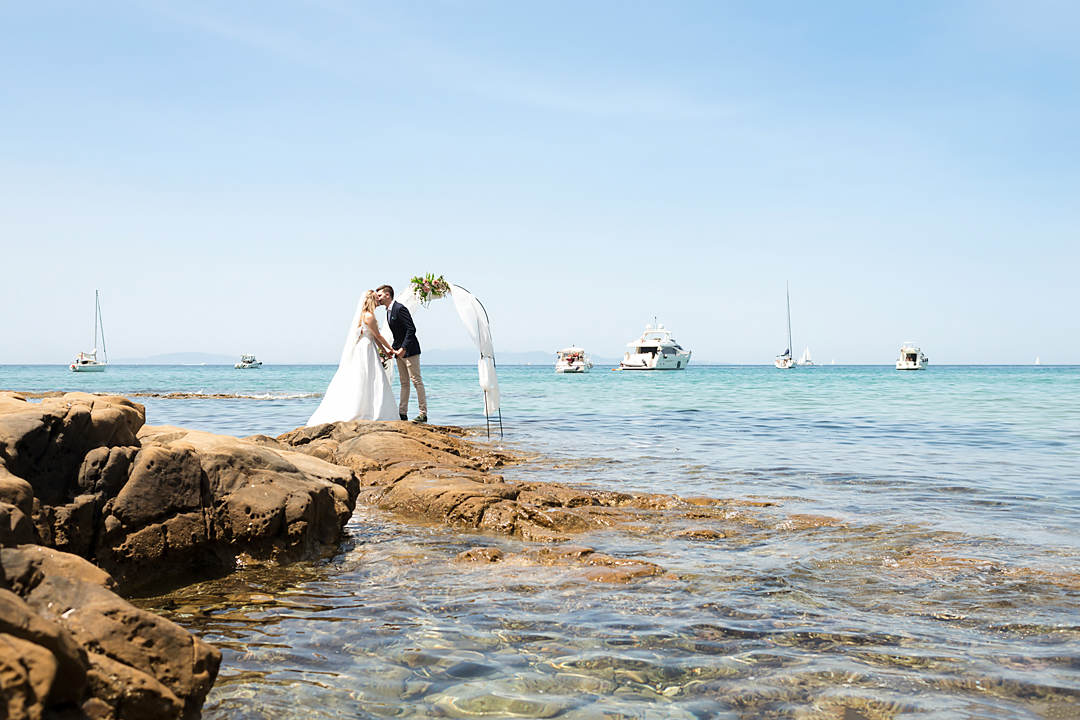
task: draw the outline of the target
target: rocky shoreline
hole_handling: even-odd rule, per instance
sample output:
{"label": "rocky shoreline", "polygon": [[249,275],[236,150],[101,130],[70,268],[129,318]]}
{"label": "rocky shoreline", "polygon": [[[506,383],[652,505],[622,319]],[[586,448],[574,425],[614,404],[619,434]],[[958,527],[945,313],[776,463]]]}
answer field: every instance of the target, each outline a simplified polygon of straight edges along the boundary
{"label": "rocky shoreline", "polygon": [[[244,439],[179,428],[145,425],[145,408],[123,397],[70,393],[30,402],[24,394],[0,392],[0,664],[0,717],[196,718],[217,675],[222,653],[174,623],[131,605],[123,598],[183,585],[257,562],[286,562],[334,553],[358,501],[390,512],[405,522],[434,524],[537,542],[518,561],[575,568],[597,582],[626,582],[667,572],[656,564],[633,557],[616,557],[566,542],[581,533],[612,527],[641,527],[704,542],[729,537],[732,526],[766,522],[745,506],[770,504],[579,489],[548,482],[509,482],[493,471],[521,458],[464,441],[464,430],[406,423],[347,422],[298,429],[274,438],[259,435]],[[494,563],[509,559],[497,548],[480,545],[458,556],[460,562]],[[833,518],[788,516],[811,527],[832,524]]]}
{"label": "rocky shoreline", "polygon": [[197,716],[220,665],[221,653],[173,623],[132,606],[121,596],[223,573],[250,561],[283,561],[316,556],[334,550],[355,504],[360,485],[356,473],[311,456],[224,436],[145,425],[145,408],[124,398],[73,393],[32,403],[16,393],[0,393],[0,647],[0,714],[5,717],[176,718]]}

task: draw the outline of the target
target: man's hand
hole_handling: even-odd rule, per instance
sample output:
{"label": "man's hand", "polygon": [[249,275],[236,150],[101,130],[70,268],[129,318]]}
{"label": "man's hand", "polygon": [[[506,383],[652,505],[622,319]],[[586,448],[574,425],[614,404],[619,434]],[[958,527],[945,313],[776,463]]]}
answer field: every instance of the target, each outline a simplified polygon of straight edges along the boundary
{"label": "man's hand", "polygon": [[404,358],[405,354],[405,350],[404,348],[400,348],[394,352],[395,356],[399,357]]}

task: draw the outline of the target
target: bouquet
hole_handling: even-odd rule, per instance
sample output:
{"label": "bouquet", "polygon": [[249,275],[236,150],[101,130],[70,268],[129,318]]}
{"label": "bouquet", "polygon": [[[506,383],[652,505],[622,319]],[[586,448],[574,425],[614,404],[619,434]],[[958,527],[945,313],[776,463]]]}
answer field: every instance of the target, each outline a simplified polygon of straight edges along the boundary
{"label": "bouquet", "polygon": [[435,277],[431,272],[425,275],[413,277],[411,280],[412,290],[424,307],[428,307],[431,301],[437,299],[444,297],[450,293],[450,285],[442,275]]}
{"label": "bouquet", "polygon": [[389,371],[391,360],[395,357],[390,354],[383,348],[379,347],[377,350],[378,356],[381,363],[387,371]]}

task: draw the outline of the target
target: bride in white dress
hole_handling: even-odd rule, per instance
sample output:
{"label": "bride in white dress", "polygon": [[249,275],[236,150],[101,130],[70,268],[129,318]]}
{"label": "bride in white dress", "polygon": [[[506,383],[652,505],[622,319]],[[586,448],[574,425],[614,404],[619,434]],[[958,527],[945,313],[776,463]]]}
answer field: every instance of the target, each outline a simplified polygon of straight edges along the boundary
{"label": "bride in white dress", "polygon": [[374,291],[368,290],[359,304],[348,332],[337,371],[333,377],[319,406],[307,423],[308,427],[330,422],[360,420],[398,420],[398,414],[389,379],[378,354],[379,347],[392,354],[393,350],[379,332],[375,318],[376,298]]}

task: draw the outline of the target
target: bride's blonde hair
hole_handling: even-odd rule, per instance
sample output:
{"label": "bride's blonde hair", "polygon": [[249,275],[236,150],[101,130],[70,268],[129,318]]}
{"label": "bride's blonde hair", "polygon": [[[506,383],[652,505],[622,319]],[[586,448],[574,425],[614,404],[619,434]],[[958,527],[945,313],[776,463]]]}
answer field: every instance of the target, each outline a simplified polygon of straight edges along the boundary
{"label": "bride's blonde hair", "polygon": [[362,312],[370,312],[374,314],[376,307],[378,306],[376,294],[374,290],[367,290],[363,299]]}

